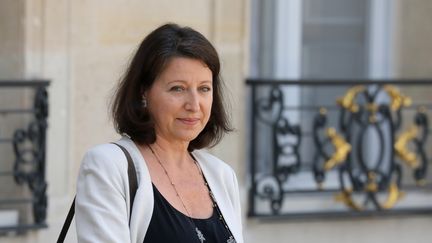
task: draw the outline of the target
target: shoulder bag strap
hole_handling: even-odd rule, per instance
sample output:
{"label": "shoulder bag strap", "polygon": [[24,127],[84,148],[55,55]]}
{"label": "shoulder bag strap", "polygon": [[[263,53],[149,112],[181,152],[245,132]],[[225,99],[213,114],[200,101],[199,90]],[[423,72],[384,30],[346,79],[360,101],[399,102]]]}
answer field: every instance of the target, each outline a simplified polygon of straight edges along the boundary
{"label": "shoulder bag strap", "polygon": [[[133,204],[135,196],[138,186],[135,167],[133,163],[133,161],[128,151],[122,146],[116,143],[112,143],[118,146],[124,153],[126,157],[128,164],[128,175],[130,202],[130,212],[129,223],[130,225],[130,221],[132,213]],[[69,228],[75,212],[75,200],[76,196],[74,198],[61,231],[57,241],[57,243],[63,243]]]}
{"label": "shoulder bag strap", "polygon": [[72,203],[72,204],[70,208],[63,226],[61,230],[60,234],[58,238],[57,243],[63,243],[70,225],[74,215],[75,209],[75,196]]}
{"label": "shoulder bag strap", "polygon": [[138,186],[136,172],[134,164],[132,159],[128,151],[122,146],[116,143],[112,143],[118,146],[124,153],[127,159],[128,165],[128,177],[129,185],[130,205],[130,210],[129,225],[132,213],[133,203]]}

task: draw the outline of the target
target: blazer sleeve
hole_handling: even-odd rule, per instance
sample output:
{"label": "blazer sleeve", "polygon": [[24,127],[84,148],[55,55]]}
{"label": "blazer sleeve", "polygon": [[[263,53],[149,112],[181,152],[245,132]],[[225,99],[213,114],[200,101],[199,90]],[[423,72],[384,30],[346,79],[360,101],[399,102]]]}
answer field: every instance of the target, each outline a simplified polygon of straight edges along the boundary
{"label": "blazer sleeve", "polygon": [[124,154],[117,148],[113,145],[102,145],[88,151],[84,157],[79,172],[77,183],[77,190],[75,210],[76,214],[76,225],[78,242],[83,243],[91,243],[102,242],[106,243],[123,242],[131,242],[130,237],[128,221],[129,216],[128,209],[128,192],[127,163]]}

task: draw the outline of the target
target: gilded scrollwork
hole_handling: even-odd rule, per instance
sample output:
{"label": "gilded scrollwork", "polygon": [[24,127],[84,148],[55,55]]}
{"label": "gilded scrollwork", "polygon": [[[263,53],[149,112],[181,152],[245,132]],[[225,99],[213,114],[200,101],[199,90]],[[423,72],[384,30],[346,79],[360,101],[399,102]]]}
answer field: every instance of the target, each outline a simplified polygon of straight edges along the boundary
{"label": "gilded scrollwork", "polygon": [[[315,141],[318,150],[315,163],[319,162],[321,157],[324,161],[322,166],[315,164],[314,168],[315,178],[318,185],[322,185],[325,173],[339,167],[340,179],[345,177],[350,178],[349,187],[341,180],[341,191],[335,198],[354,210],[365,210],[369,201],[376,209],[389,209],[394,207],[403,194],[400,190],[401,167],[395,159],[394,155],[415,170],[414,176],[418,184],[424,183],[427,161],[424,146],[428,131],[427,127],[428,121],[424,107],[419,110],[415,118],[415,124],[400,134],[395,140],[393,134],[400,128],[401,120],[400,110],[412,104],[411,98],[405,95],[396,87],[389,85],[384,85],[372,92],[365,86],[358,85],[349,89],[343,97],[336,101],[341,110],[341,115],[345,119],[340,119],[342,134],[338,134],[335,128],[331,127],[326,128],[327,112],[319,112],[315,120]],[[367,161],[365,146],[378,146],[379,150],[376,161]],[[389,103],[378,103],[377,95],[387,95]],[[364,194],[364,204],[359,204],[353,197],[354,192],[358,196]],[[330,155],[323,149],[329,142],[335,151]],[[389,158],[383,156],[385,149],[393,149],[395,153]],[[373,141],[365,135],[368,131],[376,135],[378,139]],[[320,138],[319,131],[325,129],[327,139]],[[382,194],[388,194],[384,202],[380,200]],[[415,145],[415,152],[409,149],[409,144]],[[353,154],[352,143],[356,144],[356,149]],[[352,168],[357,168],[355,173]],[[360,100],[365,101],[360,104]]]}
{"label": "gilded scrollwork", "polygon": [[357,85],[359,86],[355,86],[349,89],[343,97],[338,99],[336,103],[345,109],[348,110],[353,113],[355,113],[359,111],[359,106],[356,102],[355,100],[358,95],[366,90],[366,87],[362,85]]}
{"label": "gilded scrollwork", "polygon": [[336,166],[343,163],[347,158],[348,154],[351,150],[351,145],[348,143],[346,141],[340,134],[338,134],[334,128],[328,128],[327,127],[326,134],[330,140],[334,148],[334,152],[330,157],[324,164],[324,168],[326,171],[330,170]]}
{"label": "gilded scrollwork", "polygon": [[420,165],[419,164],[416,153],[411,151],[408,147],[408,144],[418,136],[419,131],[418,127],[413,125],[405,131],[398,136],[400,137],[397,138],[394,146],[396,154],[399,158],[412,168],[414,169],[418,167]]}
{"label": "gilded scrollwork", "polygon": [[388,188],[388,194],[387,198],[383,204],[382,203],[381,208],[385,209],[389,209],[393,208],[398,201],[404,196],[404,193],[400,191],[398,185],[395,183],[391,183]]}
{"label": "gilded scrollwork", "polygon": [[404,107],[408,107],[411,106],[412,102],[411,98],[402,94],[401,91],[394,86],[392,85],[384,85],[383,88],[384,91],[386,91],[391,99],[391,103],[390,106],[393,111],[395,111],[400,110],[404,105]]}

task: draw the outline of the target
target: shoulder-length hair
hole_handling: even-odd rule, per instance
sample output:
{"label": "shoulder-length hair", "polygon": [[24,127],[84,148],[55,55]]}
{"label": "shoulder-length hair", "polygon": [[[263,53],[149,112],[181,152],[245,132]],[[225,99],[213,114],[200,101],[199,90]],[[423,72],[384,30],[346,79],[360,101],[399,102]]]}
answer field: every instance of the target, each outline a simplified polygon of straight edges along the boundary
{"label": "shoulder-length hair", "polygon": [[121,134],[127,134],[131,139],[139,144],[151,144],[155,142],[156,136],[153,122],[147,110],[142,107],[142,94],[147,90],[151,88],[155,80],[164,69],[169,60],[174,57],[185,57],[199,60],[206,64],[212,73],[213,83],[213,101],[209,120],[203,130],[195,139],[190,142],[188,149],[190,151],[206,147],[211,147],[219,143],[225,133],[232,130],[228,118],[224,105],[222,91],[223,84],[220,75],[220,63],[218,55],[212,44],[200,33],[189,27],[181,27],[175,24],[165,24],[151,32],[142,42],[137,50],[117,88],[112,105],[112,114],[116,131]]}

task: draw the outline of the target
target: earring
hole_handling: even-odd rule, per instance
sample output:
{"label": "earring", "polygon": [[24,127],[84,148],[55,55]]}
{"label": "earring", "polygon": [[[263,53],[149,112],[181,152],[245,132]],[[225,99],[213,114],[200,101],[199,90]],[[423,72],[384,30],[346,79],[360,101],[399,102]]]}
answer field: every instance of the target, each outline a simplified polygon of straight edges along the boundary
{"label": "earring", "polygon": [[143,108],[147,108],[147,104],[148,106],[147,101],[147,100],[145,96],[142,97],[142,102],[141,100]]}

